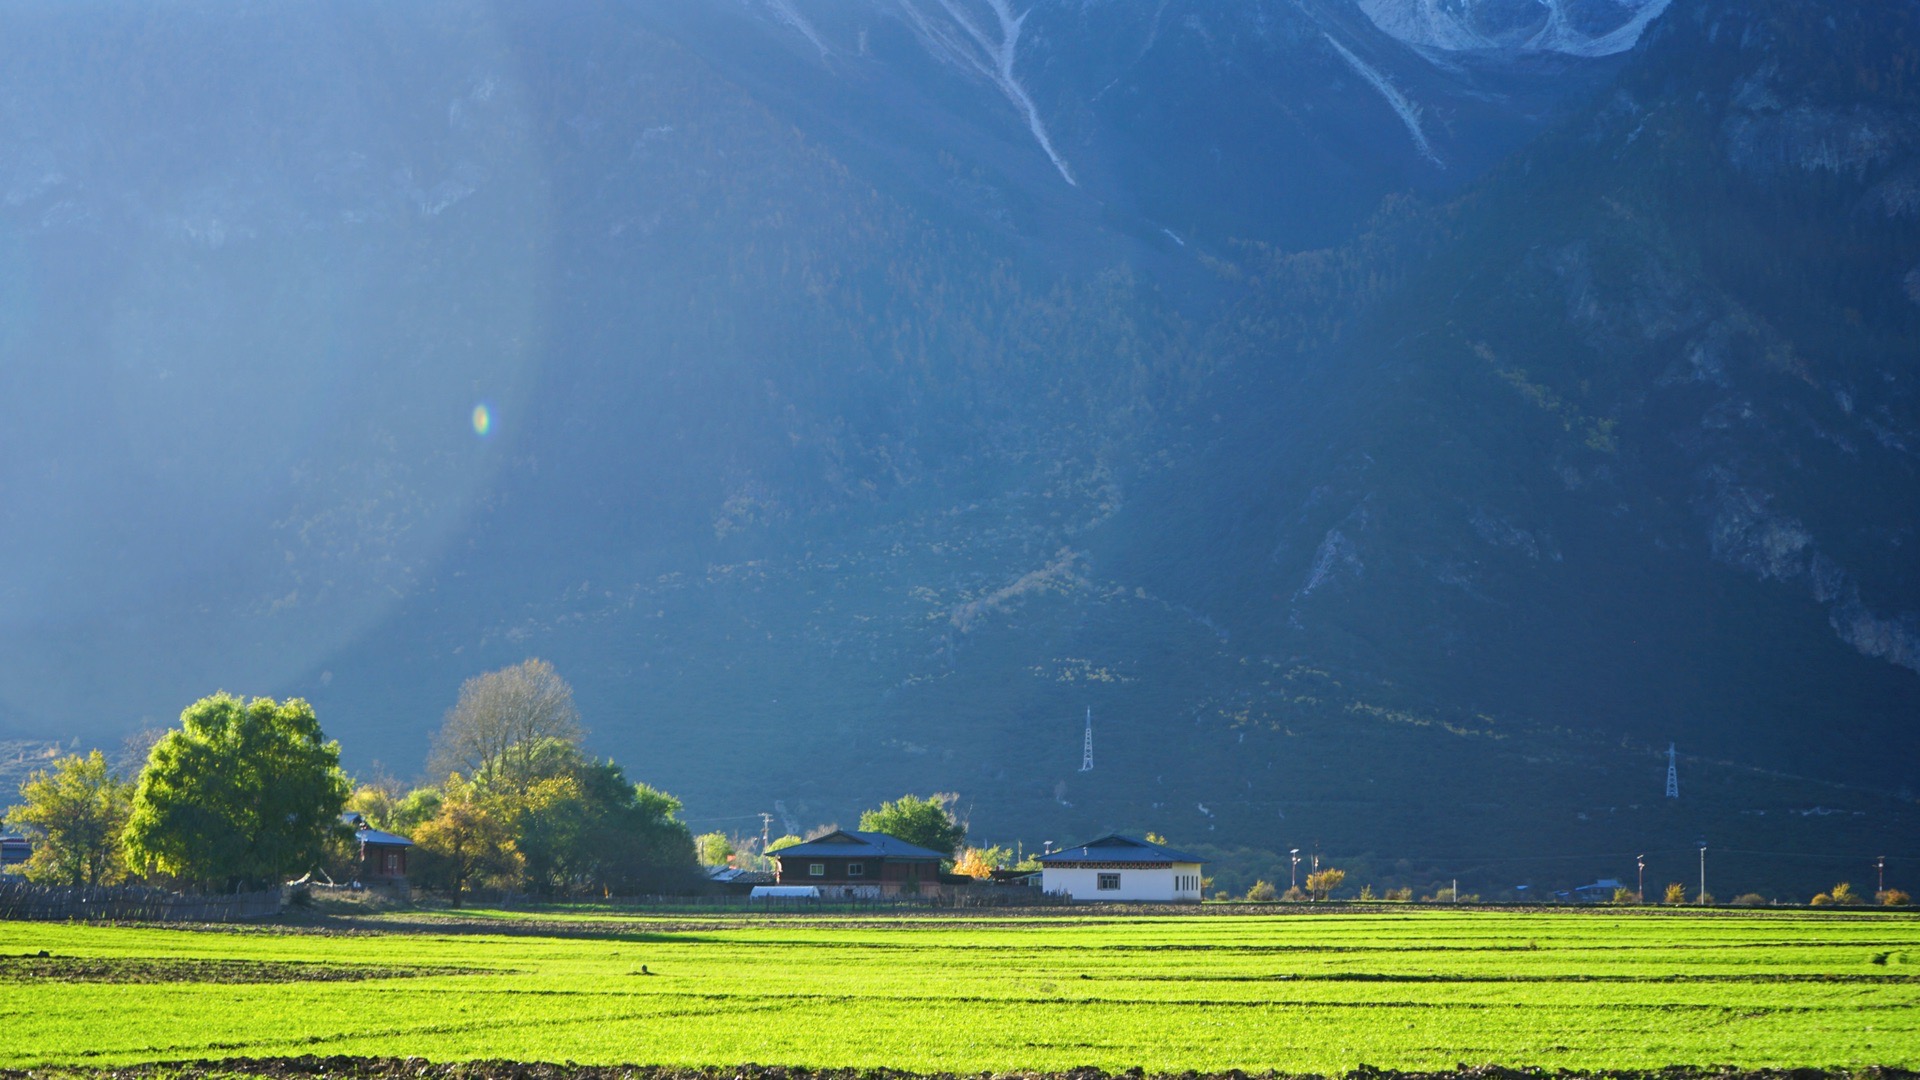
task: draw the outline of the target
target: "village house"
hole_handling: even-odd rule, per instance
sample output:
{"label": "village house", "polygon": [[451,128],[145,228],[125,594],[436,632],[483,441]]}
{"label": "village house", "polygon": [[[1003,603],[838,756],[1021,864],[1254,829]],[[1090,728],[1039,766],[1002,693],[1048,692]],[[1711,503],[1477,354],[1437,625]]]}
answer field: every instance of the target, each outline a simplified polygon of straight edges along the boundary
{"label": "village house", "polygon": [[8,866],[26,863],[31,857],[33,848],[28,839],[23,836],[12,834],[0,834],[0,866]]}
{"label": "village house", "polygon": [[770,852],[778,866],[778,885],[784,887],[816,887],[822,899],[874,899],[904,895],[938,896],[942,889],[940,871],[945,855],[882,833],[838,830],[807,842]]}
{"label": "village house", "polygon": [[1067,896],[1077,901],[1194,902],[1202,901],[1202,859],[1148,841],[1112,834],[1083,845],[1040,856],[1043,892]]}
{"label": "village house", "polygon": [[412,841],[404,837],[373,828],[361,814],[349,812],[342,815],[342,821],[354,830],[357,855],[355,880],[362,885],[401,889],[407,889],[408,851],[413,845]]}

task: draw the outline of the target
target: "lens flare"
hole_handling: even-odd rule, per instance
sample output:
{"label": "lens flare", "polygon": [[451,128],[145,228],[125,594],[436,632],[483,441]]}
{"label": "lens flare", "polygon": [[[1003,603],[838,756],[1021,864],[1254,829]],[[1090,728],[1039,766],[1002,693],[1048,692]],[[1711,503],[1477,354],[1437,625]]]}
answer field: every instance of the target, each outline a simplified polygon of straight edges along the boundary
{"label": "lens flare", "polygon": [[471,418],[473,429],[476,435],[483,437],[489,435],[492,424],[490,408],[487,404],[481,403],[474,407]]}

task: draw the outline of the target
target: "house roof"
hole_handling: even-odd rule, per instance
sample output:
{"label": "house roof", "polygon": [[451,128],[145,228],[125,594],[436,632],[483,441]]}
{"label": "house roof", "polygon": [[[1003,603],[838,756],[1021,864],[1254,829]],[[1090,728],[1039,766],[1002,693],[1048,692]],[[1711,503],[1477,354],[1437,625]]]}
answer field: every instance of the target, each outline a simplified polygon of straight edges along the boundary
{"label": "house roof", "polygon": [[342,822],[355,830],[356,838],[363,843],[379,844],[395,846],[413,846],[413,842],[407,838],[371,827],[362,815],[356,812],[346,812],[341,815]]}
{"label": "house roof", "polygon": [[710,881],[729,884],[744,883],[760,883],[773,884],[775,875],[768,872],[728,866],[710,867],[706,875]]}
{"label": "house roof", "polygon": [[401,836],[380,830],[367,827],[356,830],[356,835],[362,843],[398,846],[413,846],[413,842],[409,839]]}
{"label": "house roof", "polygon": [[1117,834],[1109,835],[1076,847],[1050,853],[1039,857],[1040,863],[1057,865],[1081,862],[1132,863],[1146,865],[1166,865],[1176,863],[1204,863],[1208,860],[1147,841]]}
{"label": "house roof", "polygon": [[945,860],[946,854],[912,844],[888,834],[847,830],[837,830],[813,840],[773,851],[769,853],[773,858],[870,857],[909,860]]}

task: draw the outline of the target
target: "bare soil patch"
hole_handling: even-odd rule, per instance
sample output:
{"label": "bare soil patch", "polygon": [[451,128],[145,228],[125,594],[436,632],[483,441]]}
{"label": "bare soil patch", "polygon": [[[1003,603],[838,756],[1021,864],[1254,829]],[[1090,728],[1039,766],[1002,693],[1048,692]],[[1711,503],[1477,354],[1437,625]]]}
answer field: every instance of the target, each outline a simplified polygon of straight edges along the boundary
{"label": "bare soil patch", "polygon": [[108,958],[64,957],[37,955],[0,957],[0,982],[163,983],[218,983],[222,984],[351,981],[479,973],[479,969],[329,964],[300,962],[215,959],[118,957]]}

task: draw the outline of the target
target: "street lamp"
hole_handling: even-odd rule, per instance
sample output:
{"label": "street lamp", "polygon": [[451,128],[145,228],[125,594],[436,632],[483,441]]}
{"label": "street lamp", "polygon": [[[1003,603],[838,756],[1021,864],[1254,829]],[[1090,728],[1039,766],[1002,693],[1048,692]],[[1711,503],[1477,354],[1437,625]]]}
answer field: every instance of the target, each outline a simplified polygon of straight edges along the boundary
{"label": "street lamp", "polygon": [[1291,869],[1290,874],[1290,891],[1297,891],[1298,885],[1297,869],[1300,862],[1300,848],[1290,848]]}
{"label": "street lamp", "polygon": [[1876,863],[1878,878],[1878,884],[1877,893],[1885,893],[1884,875],[1885,855],[1877,857]]}
{"label": "street lamp", "polygon": [[1644,873],[1646,863],[1644,854],[1636,856],[1637,874],[1637,883],[1636,902],[1645,904]]}
{"label": "street lamp", "polygon": [[1700,887],[1697,902],[1704,904],[1707,898],[1706,879],[1706,865],[1705,861],[1707,849],[1706,843],[1702,841],[1699,846],[1700,858]]}

